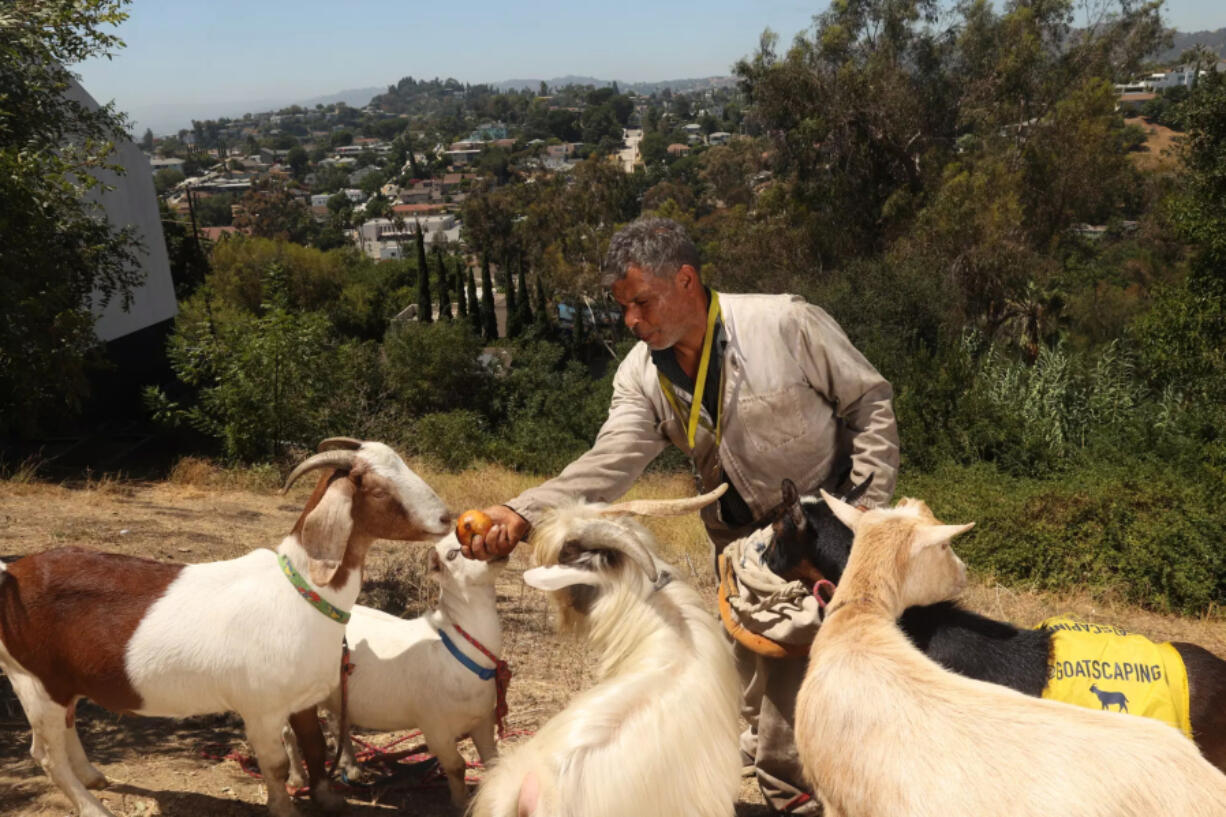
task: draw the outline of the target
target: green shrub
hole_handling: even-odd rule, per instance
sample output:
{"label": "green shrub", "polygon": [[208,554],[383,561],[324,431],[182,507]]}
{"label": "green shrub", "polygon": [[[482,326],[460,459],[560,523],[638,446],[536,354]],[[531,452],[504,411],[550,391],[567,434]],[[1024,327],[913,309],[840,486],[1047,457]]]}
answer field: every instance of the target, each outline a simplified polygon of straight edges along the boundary
{"label": "green shrub", "polygon": [[405,413],[414,417],[437,412],[447,412],[459,409],[478,409],[489,402],[492,376],[479,362],[483,344],[466,323],[457,321],[428,324],[407,321],[393,325],[383,342],[385,375],[391,395]]}
{"label": "green shrub", "polygon": [[589,448],[607,414],[612,392],[612,377],[616,366],[611,366],[602,379],[594,380],[583,365],[566,359],[566,350],[558,344],[536,341],[515,346],[510,369],[498,379],[493,414],[498,423],[489,450],[492,458],[507,466],[543,474],[554,474]]}
{"label": "green shrub", "polygon": [[1070,469],[1054,480],[1012,477],[986,464],[967,466],[948,465],[926,474],[912,471],[903,475],[897,494],[922,497],[944,521],[953,522],[976,521],[975,531],[960,541],[958,551],[972,568],[1048,590],[1084,586],[1108,589],[1142,606],[1195,614],[1226,601],[1226,554],[1220,546],[1226,533],[1226,512],[1216,497],[1213,485],[1167,464],[1135,462],[1126,466],[1097,464]]}
{"label": "green shrub", "polygon": [[430,413],[413,420],[404,436],[402,447],[406,450],[425,457],[441,467],[453,471],[460,471],[485,457],[490,444],[488,422],[484,416],[475,411],[459,409],[454,411]]}

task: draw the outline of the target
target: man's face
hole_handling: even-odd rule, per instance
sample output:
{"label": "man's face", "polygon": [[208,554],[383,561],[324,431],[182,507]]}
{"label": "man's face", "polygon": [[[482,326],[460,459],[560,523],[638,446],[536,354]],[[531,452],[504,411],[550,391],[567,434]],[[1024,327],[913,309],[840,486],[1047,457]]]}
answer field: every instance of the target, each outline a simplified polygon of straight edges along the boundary
{"label": "man's face", "polygon": [[650,348],[657,351],[671,348],[683,335],[687,327],[685,321],[687,316],[678,287],[678,274],[662,278],[633,265],[628,267],[627,274],[612,285],[612,294],[623,310],[623,320],[630,331],[639,339],[647,343]]}

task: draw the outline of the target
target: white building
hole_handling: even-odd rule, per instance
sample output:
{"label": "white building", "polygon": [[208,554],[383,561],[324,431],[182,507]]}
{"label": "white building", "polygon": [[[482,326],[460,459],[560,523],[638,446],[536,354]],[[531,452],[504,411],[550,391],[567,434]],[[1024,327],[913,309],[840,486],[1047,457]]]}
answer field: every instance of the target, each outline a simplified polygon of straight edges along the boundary
{"label": "white building", "polygon": [[[113,297],[103,306],[97,292],[91,298],[95,319],[95,332],[100,341],[109,342],[148,328],[174,317],[178,313],[168,255],[164,239],[149,160],[136,144],[123,138],[117,140],[111,162],[125,168],[122,176],[101,168],[93,173],[109,190],[95,187],[86,194],[88,198],[100,204],[108,220],[116,228],[133,227],[144,248],[135,254],[144,274],[144,282],[133,290],[130,306],[125,310],[121,298]],[[98,104],[75,80],[64,93],[67,98],[92,110],[98,110]]]}
{"label": "white building", "polygon": [[458,242],[460,228],[453,214],[443,214],[411,219],[404,219],[402,228],[393,219],[381,218],[368,220],[355,230],[357,243],[364,254],[376,260],[389,260],[403,257],[402,253],[415,242],[417,225],[420,223],[425,243],[429,246],[442,239],[450,243]]}

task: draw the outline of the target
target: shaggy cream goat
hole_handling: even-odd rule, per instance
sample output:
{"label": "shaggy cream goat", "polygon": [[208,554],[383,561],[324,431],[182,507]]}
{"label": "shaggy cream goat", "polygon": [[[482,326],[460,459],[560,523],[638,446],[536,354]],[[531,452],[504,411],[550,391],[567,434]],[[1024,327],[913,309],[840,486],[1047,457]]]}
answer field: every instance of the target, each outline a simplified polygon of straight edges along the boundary
{"label": "shaggy cream goat", "polygon": [[86,788],[104,788],[107,779],[87,760],[72,719],[77,700],[84,696],[114,711],[174,717],[225,711],[240,713],[268,786],[268,807],[276,817],[298,813],[284,787],[288,766],[279,735],[288,717],[302,740],[312,769],[313,797],[326,809],[343,805],[322,776],[323,744],[312,706],[327,695],[339,672],[345,614],[357,599],[365,555],[375,539],[417,540],[446,534],[450,517],[442,501],[391,449],[381,443],[335,438],[320,446],[328,449],[298,465],[286,486],[308,471],[327,468],[292,531],[275,551],[260,548],[234,560],[191,565],[173,564],[70,547],[28,556],[0,570],[0,666],[10,679],[33,730],[31,753],[83,817],[105,817],[111,813]]}
{"label": "shaggy cream goat", "polygon": [[809,667],[798,697],[795,727],[800,757],[830,817],[1000,817],[1046,815],[1065,817],[1221,817],[1226,814],[1226,779],[1178,731],[1157,721],[1089,710],[1025,695],[1006,688],[956,675],[934,663],[910,643],[894,622],[906,606],[934,603],[955,596],[965,584],[965,567],[949,547],[950,539],[972,526],[941,526],[923,502],[905,499],[893,509],[862,512],[822,492],[824,499],[856,536],[849,562],[811,651]]}
{"label": "shaggy cream goat", "polygon": [[563,625],[585,634],[600,655],[597,684],[578,695],[529,740],[503,756],[479,788],[472,809],[478,817],[600,817],[697,815],[701,817],[731,817],[739,784],[737,733],[738,681],[730,651],[717,622],[697,593],[652,553],[653,538],[640,524],[620,517],[632,513],[659,515],[691,512],[716,499],[721,490],[694,499],[669,502],[632,502],[610,507],[581,504],[556,510],[533,534],[538,567],[524,573],[525,583],[553,593]]}

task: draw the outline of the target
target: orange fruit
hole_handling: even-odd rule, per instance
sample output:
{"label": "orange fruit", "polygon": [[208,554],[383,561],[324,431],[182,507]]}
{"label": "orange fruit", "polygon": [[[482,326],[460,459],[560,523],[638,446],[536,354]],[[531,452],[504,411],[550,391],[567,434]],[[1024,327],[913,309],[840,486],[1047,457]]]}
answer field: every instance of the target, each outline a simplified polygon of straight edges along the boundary
{"label": "orange fruit", "polygon": [[458,519],[456,525],[456,535],[461,544],[465,546],[470,546],[472,537],[477,534],[485,538],[493,524],[493,520],[486,514],[479,510],[472,509],[464,512]]}

